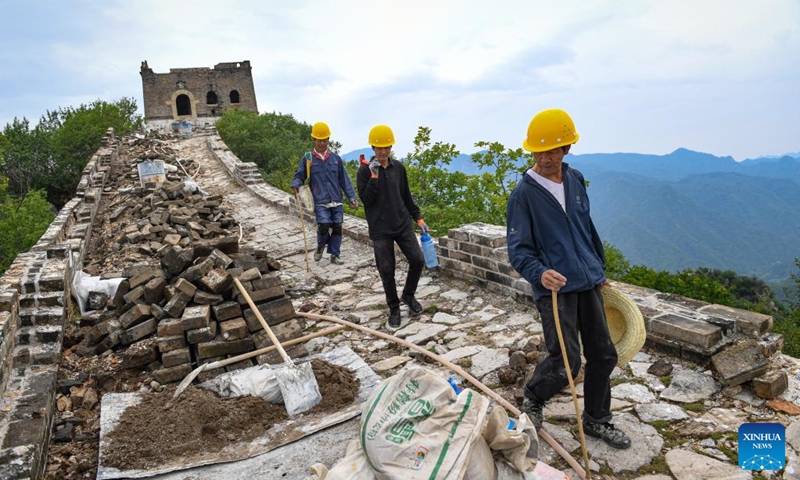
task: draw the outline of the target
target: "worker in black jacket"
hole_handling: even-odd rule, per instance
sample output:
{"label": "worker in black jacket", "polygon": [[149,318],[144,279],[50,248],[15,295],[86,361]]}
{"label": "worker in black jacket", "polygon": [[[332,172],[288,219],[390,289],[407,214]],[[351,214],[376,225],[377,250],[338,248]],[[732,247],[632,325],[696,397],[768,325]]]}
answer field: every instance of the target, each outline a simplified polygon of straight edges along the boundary
{"label": "worker in black jacket", "polygon": [[[388,328],[394,331],[401,326],[400,300],[408,306],[410,315],[415,316],[420,314],[423,309],[420,303],[414,298],[424,264],[424,257],[410,221],[412,217],[423,231],[427,232],[428,228],[420,214],[420,210],[412,198],[405,169],[401,162],[390,158],[392,146],[395,142],[391,128],[385,125],[377,125],[370,130],[369,141],[375,155],[368,161],[362,161],[357,176],[357,184],[358,192],[365,209],[370,239],[372,240],[376,264],[382,281],[389,310]],[[402,295],[398,298],[395,277],[395,264],[394,246],[395,242],[409,262],[409,269]]]}

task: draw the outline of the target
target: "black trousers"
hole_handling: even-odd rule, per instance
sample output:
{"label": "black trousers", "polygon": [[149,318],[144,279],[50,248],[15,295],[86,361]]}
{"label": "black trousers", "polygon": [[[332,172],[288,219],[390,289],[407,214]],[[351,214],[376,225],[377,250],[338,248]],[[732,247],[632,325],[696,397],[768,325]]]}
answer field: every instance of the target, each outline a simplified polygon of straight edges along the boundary
{"label": "black trousers", "polygon": [[406,258],[409,264],[409,268],[402,295],[409,297],[415,295],[424,265],[424,257],[419,243],[410,225],[398,235],[392,238],[386,238],[372,241],[376,264],[383,284],[387,304],[390,309],[399,308],[400,302],[397,293],[397,287],[395,277],[396,262],[395,258],[394,245],[396,243]]}
{"label": "black trousers", "polygon": [[[558,312],[563,337],[573,378],[578,374],[581,364],[581,342],[586,360],[584,387],[584,419],[589,422],[607,422],[611,420],[610,403],[610,375],[617,362],[617,353],[610,336],[605,316],[602,293],[599,286],[587,291],[562,294],[558,295]],[[524,393],[527,397],[545,402],[568,385],[565,369],[553,313],[552,296],[546,296],[536,301],[536,305],[541,317],[548,356],[536,366],[532,378],[525,386]]]}

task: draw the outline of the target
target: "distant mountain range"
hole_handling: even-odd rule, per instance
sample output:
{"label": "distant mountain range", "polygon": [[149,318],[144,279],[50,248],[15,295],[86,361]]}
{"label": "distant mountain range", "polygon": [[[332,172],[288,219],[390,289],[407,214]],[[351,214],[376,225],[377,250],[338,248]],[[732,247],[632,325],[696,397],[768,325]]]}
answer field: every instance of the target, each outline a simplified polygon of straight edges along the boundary
{"label": "distant mountain range", "polygon": [[[688,268],[707,267],[734,271],[741,275],[752,275],[769,282],[784,280],[794,273],[794,257],[800,257],[800,152],[778,157],[763,157],[737,162],[731,157],[718,157],[681,148],[667,155],[654,155],[627,153],[569,155],[566,160],[573,168],[579,169],[590,182],[589,191],[594,219],[602,238],[621,250],[632,263],[673,272]],[[481,171],[471,161],[469,155],[460,155],[451,162],[450,169],[472,174]],[[363,149],[345,154],[343,158],[357,158],[361,152],[371,157],[371,149]]]}

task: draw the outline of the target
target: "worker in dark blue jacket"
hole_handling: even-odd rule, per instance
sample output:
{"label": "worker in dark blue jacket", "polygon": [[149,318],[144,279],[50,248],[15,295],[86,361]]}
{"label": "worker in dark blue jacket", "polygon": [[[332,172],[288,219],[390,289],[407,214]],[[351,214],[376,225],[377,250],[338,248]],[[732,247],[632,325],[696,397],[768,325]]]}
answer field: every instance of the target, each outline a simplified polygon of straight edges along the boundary
{"label": "worker in dark blue jacket", "polygon": [[327,245],[332,264],[342,264],[341,253],[343,213],[343,190],[353,208],[358,206],[356,195],[341,158],[335,153],[328,149],[329,140],[331,133],[327,123],[317,122],[312,127],[311,135],[315,143],[314,149],[303,156],[291,184],[291,189],[296,194],[303,183],[308,179],[314,201],[315,217],[318,228],[317,237],[317,246],[314,256],[315,261],[320,261]]}
{"label": "worker in dark blue jacket", "polygon": [[557,291],[559,319],[572,375],[577,377],[581,364],[581,343],[586,360],[584,392],[583,428],[586,434],[599,438],[615,448],[628,448],[631,444],[630,437],[611,423],[610,400],[610,375],[617,362],[617,354],[607,326],[601,288],[609,283],[604,273],[605,261],[603,246],[590,216],[590,206],[583,175],[562,161],[579,137],[571,117],[561,109],[549,109],[539,113],[531,120],[523,147],[533,153],[535,161],[509,197],[507,208],[507,239],[509,259],[512,265],[532,286],[535,303],[541,317],[548,356],[536,366],[532,378],[525,386],[522,410],[529,415],[537,429],[542,426],[544,404],[568,384],[553,312],[552,291]]}

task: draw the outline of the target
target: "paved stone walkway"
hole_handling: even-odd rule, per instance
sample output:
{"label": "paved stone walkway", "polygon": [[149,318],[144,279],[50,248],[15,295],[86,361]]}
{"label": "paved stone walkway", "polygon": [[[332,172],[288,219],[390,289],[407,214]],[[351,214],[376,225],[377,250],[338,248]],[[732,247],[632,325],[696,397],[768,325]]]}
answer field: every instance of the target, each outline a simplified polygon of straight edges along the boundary
{"label": "paved stone walkway", "polygon": [[[635,447],[625,451],[615,450],[592,438],[586,438],[592,469],[607,478],[662,480],[672,478],[682,480],[710,478],[751,479],[752,472],[741,470],[725,452],[736,451],[736,428],[748,419],[746,412],[758,411],[762,422],[779,421],[774,411],[761,409],[764,402],[745,390],[721,392],[708,372],[698,372],[674,359],[666,358],[675,366],[674,377],[682,374],[693,381],[712,380],[707,389],[661,394],[667,389],[660,379],[646,372],[660,354],[642,351],[625,369],[615,369],[612,408],[615,412],[615,423],[631,435]],[[342,248],[343,265],[331,265],[328,254],[319,262],[314,262],[315,225],[305,224],[310,272],[307,272],[300,218],[279,213],[234,182],[222,165],[214,159],[202,135],[174,144],[181,156],[192,158],[202,166],[195,178],[202,189],[225,196],[224,204],[243,227],[243,244],[267,250],[281,262],[284,285],[297,311],[312,311],[359,321],[370,328],[382,329],[388,312],[370,247],[345,236]],[[514,403],[514,388],[501,386],[497,370],[509,365],[509,349],[530,351],[541,342],[541,326],[532,308],[468,284],[425,270],[417,295],[426,312],[409,322],[407,308],[402,306],[404,325],[395,335],[441,354],[459,364]],[[312,339],[308,348],[322,352],[344,341],[370,364],[376,372],[387,377],[416,359],[412,353],[387,341],[348,331],[333,338]],[[576,438],[572,400],[568,390],[547,405],[545,429],[582,464],[580,444]],[[259,478],[304,479],[307,472],[297,470],[296,460],[285,448],[250,460]],[[307,457],[307,465],[320,461],[330,466],[344,453],[344,442],[339,452],[323,446],[325,431],[306,440],[305,450],[321,441],[318,458]],[[540,459],[550,465],[566,465],[546,443],[540,440]],[[696,402],[688,397],[699,394],[705,400],[700,409],[687,410],[681,405]],[[800,398],[800,385],[793,374],[788,399]],[[398,287],[405,281],[406,266],[399,254]],[[195,471],[190,478],[221,478],[219,469],[212,477]],[[680,421],[684,429],[677,433],[669,428]],[[791,463],[797,460],[793,449],[786,447]],[[262,462],[278,462],[271,472]],[[789,367],[796,374],[800,368],[795,363]],[[188,478],[184,474],[160,478]],[[658,399],[667,396],[673,403]],[[347,435],[350,429],[337,429]],[[792,423],[784,416],[781,423]],[[698,434],[699,425],[707,429]],[[582,383],[577,388],[582,398]]]}

